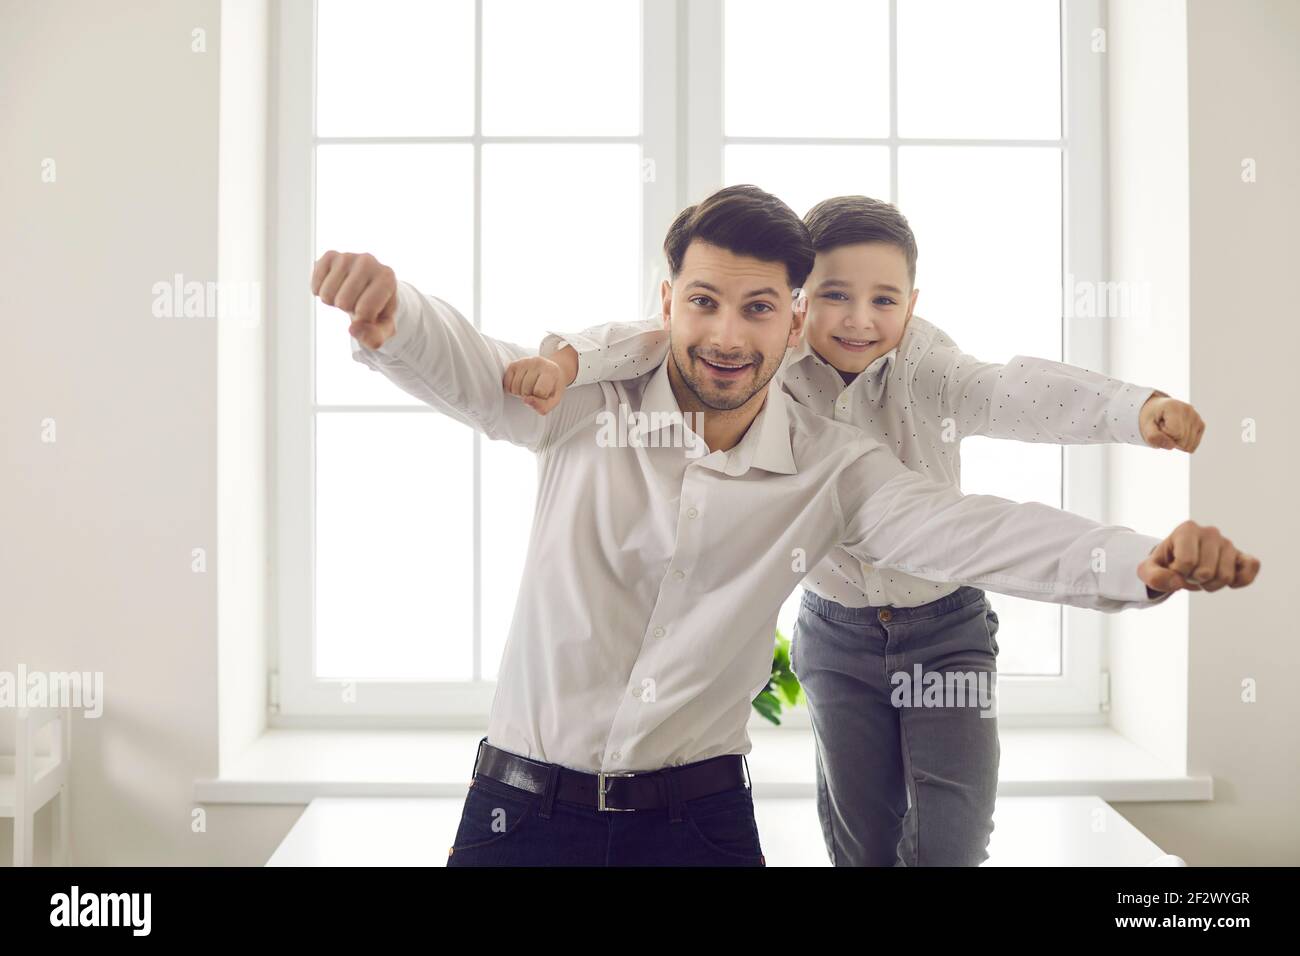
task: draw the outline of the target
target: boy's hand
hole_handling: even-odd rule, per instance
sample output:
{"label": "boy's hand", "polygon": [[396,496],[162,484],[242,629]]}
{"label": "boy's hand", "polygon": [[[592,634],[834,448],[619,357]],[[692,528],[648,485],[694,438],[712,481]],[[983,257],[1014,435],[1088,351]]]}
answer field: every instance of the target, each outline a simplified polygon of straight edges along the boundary
{"label": "boy's hand", "polygon": [[1149,592],[1169,592],[1181,589],[1215,591],[1225,586],[1235,588],[1246,586],[1253,582],[1260,568],[1259,560],[1239,550],[1215,528],[1200,526],[1191,521],[1184,521],[1138,566],[1138,576],[1148,587]]}
{"label": "boy's hand", "polygon": [[513,361],[507,366],[503,379],[503,387],[507,393],[521,397],[525,403],[540,415],[545,415],[560,403],[567,385],[565,373],[557,363],[546,357],[536,356]]}
{"label": "boy's hand", "polygon": [[1149,446],[1166,449],[1178,448],[1189,453],[1194,452],[1199,444],[1206,425],[1191,405],[1171,398],[1164,393],[1156,391],[1147,400],[1140,411],[1140,432]]}
{"label": "boy's hand", "polygon": [[332,250],[324,253],[314,266],[311,281],[312,292],[325,304],[339,308],[348,313],[353,321],[348,330],[360,343],[371,349],[377,349],[395,333],[394,317],[398,306],[397,281],[394,271],[369,254],[340,253]]}

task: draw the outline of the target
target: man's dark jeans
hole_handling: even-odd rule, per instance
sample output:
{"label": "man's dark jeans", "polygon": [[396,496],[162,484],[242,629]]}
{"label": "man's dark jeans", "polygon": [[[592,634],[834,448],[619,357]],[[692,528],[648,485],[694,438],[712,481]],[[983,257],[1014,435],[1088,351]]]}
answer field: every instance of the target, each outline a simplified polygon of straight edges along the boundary
{"label": "man's dark jeans", "polygon": [[553,798],[548,809],[544,794],[532,793],[477,774],[467,795],[459,827],[446,862],[450,866],[765,866],[754,816],[751,790],[744,786],[662,808],[627,811],[605,811]]}

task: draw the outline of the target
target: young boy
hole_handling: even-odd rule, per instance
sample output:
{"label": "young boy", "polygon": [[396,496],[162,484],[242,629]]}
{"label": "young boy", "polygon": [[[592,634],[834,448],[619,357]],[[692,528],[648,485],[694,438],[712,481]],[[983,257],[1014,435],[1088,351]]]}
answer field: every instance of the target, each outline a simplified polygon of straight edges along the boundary
{"label": "young boy", "polygon": [[[987,858],[1000,755],[996,723],[988,709],[945,702],[939,707],[905,706],[913,694],[897,695],[901,674],[979,672],[992,681],[996,668],[998,620],[981,589],[933,582],[888,569],[875,569],[838,548],[809,573],[791,648],[792,664],[806,692],[816,741],[817,807],[828,852],[835,865],[976,865]],[[907,467],[933,479],[959,486],[959,441],[970,435],[1056,443],[1123,442],[1194,451],[1205,427],[1193,408],[1162,393],[1052,361],[1018,355],[1005,365],[981,362],[964,353],[941,330],[913,313],[919,291],[915,286],[917,244],[905,218],[892,205],[858,195],[822,201],[805,216],[817,257],[806,285],[807,320],[802,344],[789,352],[776,380],[794,400],[833,420],[849,423],[892,450]],[[669,337],[660,318],[638,323],[601,326],[578,335],[548,335],[539,351],[560,366],[559,382],[540,364],[526,359],[508,369],[503,384],[543,415],[559,402],[566,384],[636,377],[663,359]]]}

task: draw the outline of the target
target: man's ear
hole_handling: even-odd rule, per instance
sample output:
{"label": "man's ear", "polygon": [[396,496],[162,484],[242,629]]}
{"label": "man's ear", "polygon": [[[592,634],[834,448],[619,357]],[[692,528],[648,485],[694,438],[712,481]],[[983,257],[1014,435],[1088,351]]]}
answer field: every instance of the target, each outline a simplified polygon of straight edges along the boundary
{"label": "man's ear", "polygon": [[672,298],[672,287],[670,281],[666,279],[661,282],[661,294],[663,326],[665,330],[670,330],[670,325]]}
{"label": "man's ear", "polygon": [[806,293],[801,289],[795,289],[792,305],[792,322],[791,331],[787,341],[787,348],[797,348],[801,340],[807,317],[807,309],[808,301]]}

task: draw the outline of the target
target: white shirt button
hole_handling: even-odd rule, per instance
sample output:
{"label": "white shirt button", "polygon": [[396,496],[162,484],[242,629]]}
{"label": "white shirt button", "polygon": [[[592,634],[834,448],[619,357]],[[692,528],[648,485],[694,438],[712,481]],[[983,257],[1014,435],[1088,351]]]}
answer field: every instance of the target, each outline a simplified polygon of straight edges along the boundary
{"label": "white shirt button", "polygon": [[617,761],[621,759],[621,753],[615,750],[610,756],[611,761]]}
{"label": "white shirt button", "polygon": [[682,580],[685,576],[684,572],[679,569],[678,570],[674,570],[673,575],[677,580]]}
{"label": "white shirt button", "polygon": [[658,626],[654,629],[653,633],[655,637],[663,637],[666,633],[664,628],[662,626]]}
{"label": "white shirt button", "polygon": [[687,516],[692,519],[698,516],[698,511],[696,508],[692,507],[687,510]]}

